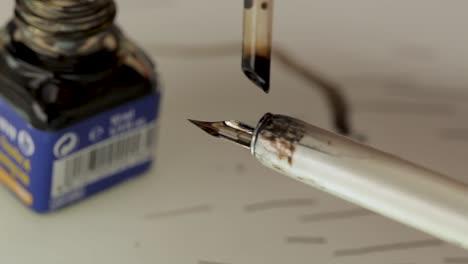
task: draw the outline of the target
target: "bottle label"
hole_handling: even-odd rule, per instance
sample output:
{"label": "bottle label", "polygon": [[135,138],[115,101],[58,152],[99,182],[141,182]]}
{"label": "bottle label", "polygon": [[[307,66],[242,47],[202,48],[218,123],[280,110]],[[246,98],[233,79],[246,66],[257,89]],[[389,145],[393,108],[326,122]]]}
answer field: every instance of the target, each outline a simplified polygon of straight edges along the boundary
{"label": "bottle label", "polygon": [[27,205],[40,212],[44,212],[62,207],[110,187],[117,183],[140,174],[147,170],[152,163],[155,146],[155,137],[159,105],[159,95],[152,95],[102,113],[60,131],[51,132],[35,129],[14,111],[8,103],[0,99],[0,181]]}

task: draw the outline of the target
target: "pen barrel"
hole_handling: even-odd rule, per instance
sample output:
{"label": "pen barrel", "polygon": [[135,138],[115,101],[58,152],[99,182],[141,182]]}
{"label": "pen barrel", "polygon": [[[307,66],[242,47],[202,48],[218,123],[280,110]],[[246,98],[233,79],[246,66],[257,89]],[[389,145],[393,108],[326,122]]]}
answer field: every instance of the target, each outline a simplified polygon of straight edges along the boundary
{"label": "pen barrel", "polygon": [[468,187],[464,184],[432,171],[403,160],[397,157],[364,145],[339,135],[327,131],[290,117],[267,114],[257,126],[252,144],[252,154],[264,165],[290,177],[397,221],[446,241],[468,249]]}

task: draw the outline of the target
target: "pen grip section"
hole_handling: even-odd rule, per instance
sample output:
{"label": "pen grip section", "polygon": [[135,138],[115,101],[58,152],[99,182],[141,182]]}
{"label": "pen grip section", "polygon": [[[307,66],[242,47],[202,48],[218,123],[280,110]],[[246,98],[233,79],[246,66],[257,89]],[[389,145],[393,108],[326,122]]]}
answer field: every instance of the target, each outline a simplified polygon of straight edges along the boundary
{"label": "pen grip section", "polygon": [[301,121],[289,117],[273,115],[266,115],[257,128],[252,148],[253,154],[262,164],[292,178],[397,221],[468,249],[468,187],[447,177],[418,166],[394,156],[364,145],[342,136],[324,130]]}

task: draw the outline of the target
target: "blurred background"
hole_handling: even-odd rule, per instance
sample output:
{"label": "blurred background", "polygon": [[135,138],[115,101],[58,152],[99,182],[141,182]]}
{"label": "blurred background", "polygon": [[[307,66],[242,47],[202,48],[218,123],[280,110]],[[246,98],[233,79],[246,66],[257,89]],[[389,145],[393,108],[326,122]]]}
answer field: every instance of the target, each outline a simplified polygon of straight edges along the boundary
{"label": "blurred background", "polygon": [[[243,1],[197,0],[119,0],[118,24],[155,59],[164,90],[157,161],[155,168],[147,175],[54,214],[39,216],[29,212],[2,189],[0,197],[0,263],[176,263],[218,264],[291,263],[372,263],[405,264],[468,263],[468,253],[458,248],[295,182],[261,167],[245,151],[207,136],[187,122],[187,118],[206,120],[238,119],[254,125],[265,112],[288,114],[328,129],[333,129],[329,104],[322,92],[283,63],[273,58],[271,93],[267,96],[246,79],[240,69]],[[316,73],[336,84],[351,107],[351,123],[354,130],[366,138],[366,143],[467,182],[466,159],[468,151],[468,126],[465,120],[468,113],[468,36],[466,32],[468,2],[428,0],[364,0],[342,1],[318,0],[288,0],[275,3],[274,47],[307,70]],[[13,1],[1,1],[0,16],[5,23],[12,15]]]}

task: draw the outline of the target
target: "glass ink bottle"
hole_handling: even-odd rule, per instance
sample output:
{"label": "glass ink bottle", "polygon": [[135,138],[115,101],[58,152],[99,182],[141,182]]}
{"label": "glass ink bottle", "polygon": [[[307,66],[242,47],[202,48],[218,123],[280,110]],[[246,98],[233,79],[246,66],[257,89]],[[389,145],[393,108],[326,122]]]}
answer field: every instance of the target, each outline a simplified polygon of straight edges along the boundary
{"label": "glass ink bottle", "polygon": [[160,89],[153,65],[147,55],[123,34],[115,24],[116,6],[114,0],[16,0],[14,16],[4,27],[0,33],[0,181],[24,203],[36,212],[48,212],[76,202],[145,172],[150,168],[153,159],[154,137],[159,111]]}

